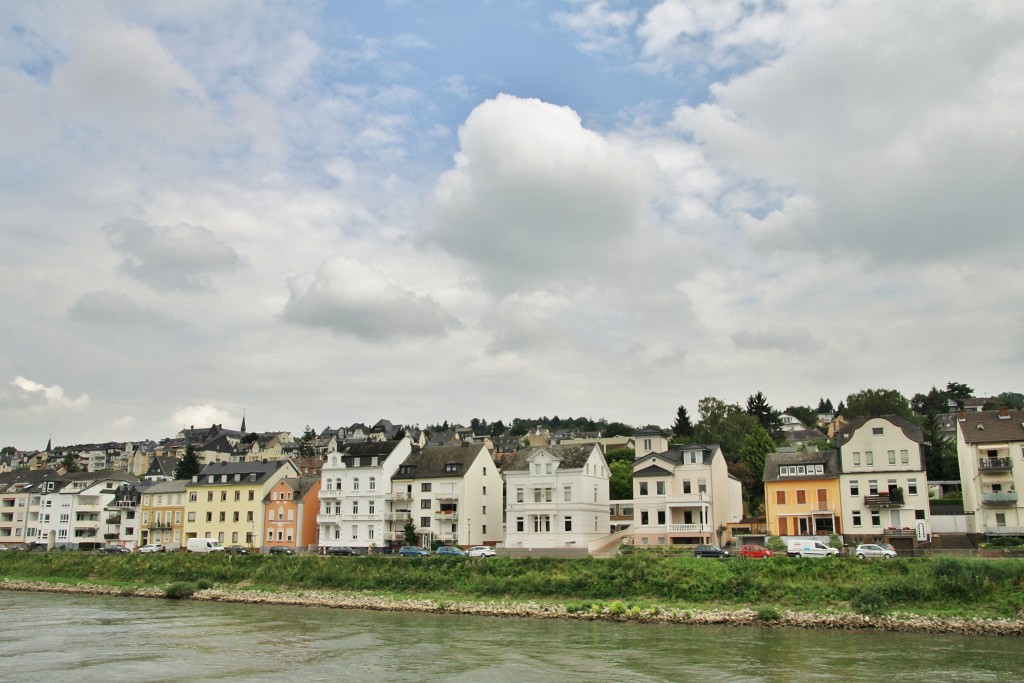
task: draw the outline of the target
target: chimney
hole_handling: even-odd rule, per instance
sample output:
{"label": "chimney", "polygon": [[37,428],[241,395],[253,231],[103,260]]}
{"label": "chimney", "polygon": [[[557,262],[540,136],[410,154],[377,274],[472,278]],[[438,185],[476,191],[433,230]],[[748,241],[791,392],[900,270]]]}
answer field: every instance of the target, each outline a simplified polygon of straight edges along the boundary
{"label": "chimney", "polygon": [[1009,409],[1006,405],[1002,405],[999,410],[999,419],[1009,419],[1010,415],[1009,414]]}

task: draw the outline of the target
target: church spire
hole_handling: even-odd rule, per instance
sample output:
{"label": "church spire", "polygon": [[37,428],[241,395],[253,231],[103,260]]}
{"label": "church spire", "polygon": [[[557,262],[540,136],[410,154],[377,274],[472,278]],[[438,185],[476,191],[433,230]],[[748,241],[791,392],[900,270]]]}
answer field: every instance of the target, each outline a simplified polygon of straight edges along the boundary
{"label": "church spire", "polygon": [[240,430],[243,434],[246,433],[246,427],[245,412],[243,409],[243,416],[241,424],[241,428]]}

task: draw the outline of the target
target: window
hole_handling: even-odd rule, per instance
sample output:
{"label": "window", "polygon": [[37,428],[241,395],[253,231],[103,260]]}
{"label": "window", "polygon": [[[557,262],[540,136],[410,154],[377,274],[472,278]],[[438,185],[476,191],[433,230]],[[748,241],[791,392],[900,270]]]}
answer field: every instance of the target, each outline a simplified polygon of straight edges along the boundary
{"label": "window", "polygon": [[705,494],[707,491],[707,483],[705,479],[698,479],[698,494]]}
{"label": "window", "polygon": [[874,510],[871,514],[871,522],[872,526],[880,526],[881,524],[880,517],[880,513]]}
{"label": "window", "polygon": [[900,452],[900,458],[901,464],[909,464],[909,454],[908,450],[902,449]]}
{"label": "window", "polygon": [[896,454],[895,450],[888,450],[887,453],[888,458],[888,462],[891,466],[896,464]]}
{"label": "window", "polygon": [[666,514],[664,510],[657,510],[657,523],[660,525],[664,525],[666,521]]}
{"label": "window", "polygon": [[875,435],[883,435],[885,430],[881,427],[873,427],[872,430],[872,434]]}
{"label": "window", "polygon": [[482,495],[486,496],[487,494],[487,488],[488,487],[484,486],[482,488]]}
{"label": "window", "polygon": [[209,510],[206,514],[206,522],[212,522],[212,512],[210,511]]}
{"label": "window", "polygon": [[352,483],[352,490],[354,491],[358,491],[359,489],[359,477],[354,477]]}
{"label": "window", "polygon": [[682,485],[682,489],[684,494],[691,494],[691,480],[683,480]]}
{"label": "window", "polygon": [[267,517],[269,521],[273,521],[274,519],[274,514],[273,510],[268,510],[268,517]]}
{"label": "window", "polygon": [[431,509],[431,499],[421,499],[420,506],[421,510],[427,510]]}
{"label": "window", "polygon": [[482,534],[486,535],[487,533],[487,526],[485,523],[481,528]]}
{"label": "window", "polygon": [[214,495],[213,491],[208,491],[207,502],[213,502],[213,495]]}
{"label": "window", "polygon": [[564,529],[567,533],[572,531],[572,517],[564,517]]}
{"label": "window", "polygon": [[915,478],[910,478],[912,479],[908,479],[907,489],[908,495],[917,495],[918,493],[917,482]]}
{"label": "window", "polygon": [[189,497],[189,502],[196,502],[197,500],[197,493],[195,492],[190,492]]}
{"label": "window", "polygon": [[523,488],[516,488],[516,503],[524,503],[524,492]]}
{"label": "window", "polygon": [[878,485],[877,480],[868,480],[869,495],[873,496],[878,495]]}
{"label": "window", "polygon": [[796,467],[796,474],[799,475],[804,475],[805,473],[805,467],[806,466],[800,465]]}
{"label": "window", "polygon": [[483,505],[482,508],[482,514],[485,515],[487,514],[487,509],[486,505]]}
{"label": "window", "polygon": [[918,509],[920,510],[915,510],[915,520],[924,520],[926,519],[925,512],[923,509]]}
{"label": "window", "polygon": [[641,511],[640,516],[641,514],[641,519],[640,523],[645,526],[649,524],[649,511]]}
{"label": "window", "polygon": [[865,452],[866,465],[869,466],[873,466],[873,452],[869,451]]}
{"label": "window", "polygon": [[373,527],[369,526],[367,529],[367,538],[372,541],[375,537],[375,531]]}
{"label": "window", "polygon": [[446,463],[444,469],[445,473],[454,473],[458,472],[459,468],[459,463]]}
{"label": "window", "polygon": [[227,491],[221,491],[220,499],[223,503],[227,500]]}
{"label": "window", "polygon": [[571,491],[572,490],[570,486],[565,486],[563,490],[563,494],[564,502],[571,502],[572,498]]}
{"label": "window", "polygon": [[352,504],[352,514],[357,515],[359,514],[359,501],[353,501]]}
{"label": "window", "polygon": [[193,511],[189,511],[187,517],[187,521],[193,524],[196,520],[196,513]]}
{"label": "window", "polygon": [[853,452],[853,462],[854,466],[860,466],[861,464],[861,453],[859,452]]}
{"label": "window", "polygon": [[665,481],[656,481],[656,493],[659,495],[665,495]]}
{"label": "window", "polygon": [[534,466],[534,474],[539,475],[541,474],[541,463],[535,463]]}
{"label": "window", "polygon": [[375,502],[374,500],[370,500],[369,502],[368,500],[368,513],[372,515],[373,514],[375,514]]}
{"label": "window", "polygon": [[421,517],[420,520],[420,527],[422,527],[426,528],[430,527],[430,517]]}
{"label": "window", "polygon": [[516,517],[516,528],[517,532],[524,532],[524,517]]}
{"label": "window", "polygon": [[776,492],[776,503],[779,505],[786,505],[786,493],[783,489]]}
{"label": "window", "polygon": [[534,495],[534,500],[533,502],[537,503],[541,502],[542,498],[542,489],[538,488],[533,489]]}
{"label": "window", "polygon": [[996,527],[1006,527],[1006,517],[1005,513],[996,513],[995,515]]}
{"label": "window", "polygon": [[236,512],[233,512],[233,522],[237,524],[240,520],[240,514],[238,511],[234,511]]}
{"label": "window", "polygon": [[854,527],[860,527],[862,523],[861,518],[861,511],[854,511],[852,514],[852,522]]}
{"label": "window", "polygon": [[251,489],[250,489],[248,493],[248,498],[249,502],[254,500],[255,491]]}
{"label": "window", "polygon": [[241,491],[239,490],[235,490],[234,493],[234,501],[238,502],[241,498]]}
{"label": "window", "polygon": [[856,480],[852,480],[849,482],[850,490],[850,496],[859,496],[859,482]]}
{"label": "window", "polygon": [[249,510],[251,511],[247,511],[247,517],[246,521],[249,522],[253,522],[254,520],[254,515],[253,511]]}
{"label": "window", "polygon": [[806,504],[806,494],[805,490],[796,490],[796,502],[801,505]]}
{"label": "window", "polygon": [[648,482],[639,482],[639,495],[644,496],[648,495]]}
{"label": "window", "polygon": [[421,483],[421,492],[431,492],[431,483],[429,482],[424,482],[426,483]]}
{"label": "window", "polygon": [[545,473],[549,475],[553,473],[553,464],[549,462],[550,463],[546,463],[545,469]]}
{"label": "window", "polygon": [[552,492],[552,488],[544,488],[544,502],[553,502]]}
{"label": "window", "polygon": [[351,537],[354,541],[358,538],[358,525],[352,525],[351,530]]}

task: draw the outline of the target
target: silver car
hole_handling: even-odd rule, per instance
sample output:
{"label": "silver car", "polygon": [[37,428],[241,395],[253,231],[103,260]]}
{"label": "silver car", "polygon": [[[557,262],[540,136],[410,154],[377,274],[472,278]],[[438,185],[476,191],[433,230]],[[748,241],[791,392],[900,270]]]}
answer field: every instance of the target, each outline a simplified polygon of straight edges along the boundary
{"label": "silver car", "polygon": [[471,557],[494,557],[496,554],[494,548],[489,546],[474,546],[469,549],[466,554]]}
{"label": "silver car", "polygon": [[895,558],[897,554],[896,550],[891,545],[885,544],[861,544],[856,547],[853,554],[860,559],[872,557],[880,557],[884,559]]}

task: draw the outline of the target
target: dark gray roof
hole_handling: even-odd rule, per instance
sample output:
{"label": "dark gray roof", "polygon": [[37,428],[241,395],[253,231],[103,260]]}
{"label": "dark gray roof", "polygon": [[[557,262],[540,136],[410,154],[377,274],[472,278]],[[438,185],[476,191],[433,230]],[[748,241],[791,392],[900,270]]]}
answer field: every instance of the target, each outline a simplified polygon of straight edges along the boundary
{"label": "dark gray roof", "polygon": [[1024,441],[1024,411],[1018,410],[1004,410],[1002,417],[999,411],[966,412],[959,423],[965,442],[969,444],[975,444]]}
{"label": "dark gray roof", "polygon": [[[838,450],[826,450],[828,451],[794,452],[779,452],[771,453],[766,456],[763,477],[763,481],[795,480],[806,479],[838,478],[840,473],[838,454]],[[824,464],[824,474],[788,475],[780,478],[779,467],[785,465],[815,465]]]}
{"label": "dark gray roof", "polygon": [[541,451],[548,452],[560,460],[559,469],[582,469],[590,456],[596,444],[592,443],[583,443],[581,444],[556,445],[526,448],[519,450],[511,461],[506,464],[503,469],[507,471],[520,471],[529,469],[529,458],[536,453]]}
{"label": "dark gray roof", "polygon": [[391,441],[361,441],[357,443],[346,443],[339,453],[347,467],[365,467],[372,466],[372,457],[378,458],[378,464],[382,463],[395,449],[401,441],[393,440]]}
{"label": "dark gray roof", "polygon": [[861,416],[850,419],[835,436],[837,448],[848,442],[856,430],[864,426],[870,419],[884,419],[902,430],[908,438],[918,443],[924,443],[924,437],[921,428],[912,422],[897,415],[884,415],[880,416]]}
{"label": "dark gray roof", "polygon": [[681,463],[683,458],[683,453],[687,451],[699,451],[702,456],[702,460],[701,464],[710,464],[713,454],[720,447],[716,444],[710,444],[706,445],[698,444],[679,444],[674,446],[667,451],[660,453],[649,453],[639,458],[634,461],[634,466],[652,460],[665,460],[677,465]]}
{"label": "dark gray roof", "polygon": [[[481,453],[490,460],[485,447],[481,444],[430,447],[413,451],[402,464],[392,479],[460,477],[464,476],[469,467]],[[446,465],[456,465],[455,471],[446,471]]]}
{"label": "dark gray roof", "polygon": [[[189,486],[213,486],[222,484],[221,475],[228,475],[228,484],[235,483],[253,483],[248,481],[250,474],[257,474],[255,483],[263,483],[281,467],[290,462],[286,460],[274,460],[272,461],[225,462],[212,463],[203,468],[197,478],[197,482],[189,482]],[[242,477],[240,482],[234,482],[234,474],[238,474]],[[216,475],[213,483],[208,482],[208,475]]]}

